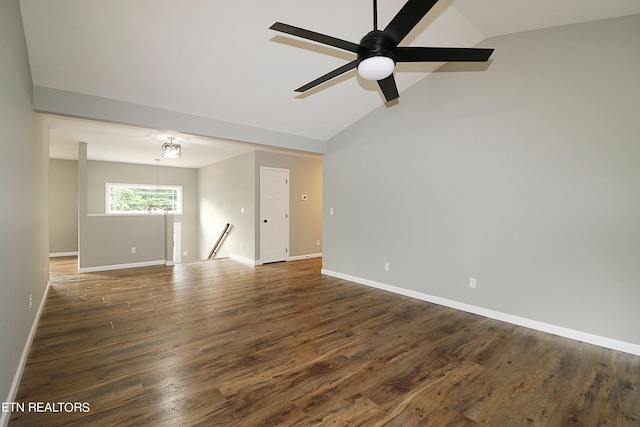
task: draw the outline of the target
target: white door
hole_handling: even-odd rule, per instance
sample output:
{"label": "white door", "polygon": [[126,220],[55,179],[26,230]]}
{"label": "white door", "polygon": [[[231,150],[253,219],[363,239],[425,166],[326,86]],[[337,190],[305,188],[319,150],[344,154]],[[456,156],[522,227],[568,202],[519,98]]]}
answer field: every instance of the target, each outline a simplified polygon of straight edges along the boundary
{"label": "white door", "polygon": [[260,167],[260,232],[261,262],[266,263],[288,260],[289,232],[289,170],[265,167]]}

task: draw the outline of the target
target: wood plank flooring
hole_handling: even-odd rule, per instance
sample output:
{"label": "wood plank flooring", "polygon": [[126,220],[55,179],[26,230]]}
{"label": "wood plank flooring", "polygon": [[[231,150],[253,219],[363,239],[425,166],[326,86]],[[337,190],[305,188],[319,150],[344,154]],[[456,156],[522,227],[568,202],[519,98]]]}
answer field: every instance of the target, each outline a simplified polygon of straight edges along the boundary
{"label": "wood plank flooring", "polygon": [[[25,403],[25,412],[12,412],[9,426],[475,426],[640,426],[640,357],[569,340],[321,275],[321,259],[314,259],[252,267],[227,259],[108,272],[77,274],[75,258],[52,259],[53,281],[15,401]],[[87,402],[89,412],[29,412],[29,403]]]}

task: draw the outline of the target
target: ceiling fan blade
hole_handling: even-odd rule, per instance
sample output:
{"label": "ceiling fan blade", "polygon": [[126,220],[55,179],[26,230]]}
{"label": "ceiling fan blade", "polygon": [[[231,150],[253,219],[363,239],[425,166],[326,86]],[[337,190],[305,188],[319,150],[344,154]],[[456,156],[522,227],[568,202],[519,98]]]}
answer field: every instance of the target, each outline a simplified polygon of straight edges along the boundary
{"label": "ceiling fan blade", "polygon": [[317,42],[352,52],[357,53],[359,45],[354,43],[308,30],[282,23],[276,21],[270,28],[270,29]]}
{"label": "ceiling fan blade", "polygon": [[399,94],[397,88],[393,74],[391,74],[386,78],[382,80],[378,80],[378,84],[385,97],[386,101],[388,102],[399,98]]}
{"label": "ceiling fan blade", "polygon": [[394,43],[393,46],[397,46],[437,2],[439,0],[409,0],[396,15],[383,31],[384,34]]}
{"label": "ceiling fan blade", "polygon": [[394,52],[396,62],[484,62],[488,60],[494,50],[490,48],[458,48],[436,47],[397,47]]}
{"label": "ceiling fan blade", "polygon": [[307,84],[295,90],[297,92],[304,92],[317,86],[338,76],[348,71],[357,67],[357,60],[355,60],[330,72]]}

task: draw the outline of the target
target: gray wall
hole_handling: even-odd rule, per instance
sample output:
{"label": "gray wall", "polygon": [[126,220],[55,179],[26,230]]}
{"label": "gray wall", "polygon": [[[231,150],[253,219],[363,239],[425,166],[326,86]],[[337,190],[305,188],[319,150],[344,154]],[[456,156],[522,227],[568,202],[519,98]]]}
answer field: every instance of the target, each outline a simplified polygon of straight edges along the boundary
{"label": "gray wall", "polygon": [[[11,400],[10,390],[33,323],[49,279],[48,272],[48,147],[47,130],[43,123],[35,118],[31,104],[31,78],[18,0],[2,0],[0,4],[0,95],[0,144],[3,154],[0,158],[0,269],[2,273],[0,285],[0,401]],[[29,308],[29,295],[33,295],[33,307]]]}
{"label": "gray wall", "polygon": [[[87,158],[87,146],[86,142],[79,142],[78,147],[78,183],[79,251],[78,259],[79,269],[87,271],[101,269],[108,269],[128,264],[133,265],[145,265],[161,263],[165,261],[166,231],[166,223],[162,215],[133,215],[111,216],[95,214],[88,215],[89,197],[89,162]],[[132,247],[138,248],[137,252],[133,253]]]}
{"label": "gray wall", "polygon": [[[79,268],[84,269],[92,269],[118,265],[151,263],[164,261],[167,254],[165,250],[166,239],[170,239],[163,215],[105,215],[105,183],[109,182],[122,183],[183,185],[183,215],[170,216],[174,222],[182,222],[182,249],[190,252],[189,257],[183,257],[183,261],[193,258],[198,246],[197,239],[197,171],[192,169],[139,165],[108,162],[90,161],[86,159],[86,143],[79,143],[78,183],[79,193]],[[132,253],[132,247],[136,247],[136,253]]]}
{"label": "gray wall", "polygon": [[[105,213],[105,182],[142,184],[179,185],[183,187],[183,215],[170,216],[173,220],[182,224],[182,252],[187,251],[188,255],[182,255],[182,261],[199,259],[198,230],[198,215],[197,170],[193,169],[108,162],[87,161],[87,210],[90,215],[101,215]],[[162,247],[156,248],[153,242],[157,243],[158,227],[163,227],[161,219],[151,220],[149,229],[143,232],[144,226],[148,221],[138,217],[125,216],[106,219],[94,218],[83,224],[90,226],[95,223],[95,233],[86,241],[82,268],[150,261],[151,252],[160,256]],[[78,161],[50,159],[49,206],[50,254],[78,252]],[[134,254],[130,254],[132,245],[141,250]],[[107,226],[112,227],[109,232],[100,234]]]}
{"label": "gray wall", "polygon": [[65,254],[78,252],[78,161],[72,160],[49,159],[49,254]]}
{"label": "gray wall", "polygon": [[[318,254],[322,252],[322,160],[316,157],[263,151],[255,151],[199,169],[201,244],[201,256],[205,258],[216,241],[224,225],[228,222],[232,224],[232,229],[216,256],[222,257],[234,254],[251,261],[260,261],[259,209],[260,203],[260,166],[266,166],[290,169],[290,248],[289,252],[292,257]],[[307,194],[308,200],[303,202],[299,199],[301,194]]]}
{"label": "gray wall", "polygon": [[[215,258],[224,257],[234,254],[250,260],[254,260],[255,248],[255,223],[254,219],[256,214],[254,177],[255,171],[255,152],[250,152],[206,167],[200,168],[198,172],[200,207],[200,259],[206,259],[226,223],[230,223],[232,227],[227,237],[219,248]],[[244,207],[244,214],[240,211]]]}
{"label": "gray wall", "polygon": [[[290,196],[289,206],[290,212],[289,225],[290,231],[289,235],[290,245],[289,252],[292,257],[322,253],[322,162],[321,158],[262,151],[257,151],[255,176],[257,213],[256,220],[256,259],[260,259],[260,219],[259,215],[260,197],[260,167],[265,166],[285,169],[289,169],[290,186],[289,190]],[[307,201],[301,201],[300,196],[304,194],[308,196]],[[316,242],[320,240],[320,246]]]}
{"label": "gray wall", "polygon": [[76,117],[80,117],[149,128],[162,129],[171,129],[177,132],[251,143],[266,146],[270,146],[316,153],[324,153],[326,149],[326,142],[321,140],[259,128],[198,116],[84,94],[47,87],[35,86],[33,90],[33,102],[35,111]]}
{"label": "gray wall", "polygon": [[87,175],[88,195],[87,201],[89,214],[105,214],[105,183],[118,183],[158,185],[171,185],[182,186],[183,192],[183,215],[174,215],[174,222],[182,223],[182,251],[187,251],[188,255],[182,257],[183,262],[198,259],[198,173],[197,169],[170,167],[96,161],[89,161]]}
{"label": "gray wall", "polygon": [[[497,48],[487,71],[469,71],[472,67],[450,65],[402,93],[398,106],[380,108],[328,142],[328,153],[324,158],[324,269],[629,343],[640,344],[640,285],[640,169],[637,165],[640,154],[640,16],[635,16],[486,39],[482,46]],[[468,285],[470,275],[477,278],[477,289],[471,290]],[[384,262],[390,263],[390,271],[384,271]]]}

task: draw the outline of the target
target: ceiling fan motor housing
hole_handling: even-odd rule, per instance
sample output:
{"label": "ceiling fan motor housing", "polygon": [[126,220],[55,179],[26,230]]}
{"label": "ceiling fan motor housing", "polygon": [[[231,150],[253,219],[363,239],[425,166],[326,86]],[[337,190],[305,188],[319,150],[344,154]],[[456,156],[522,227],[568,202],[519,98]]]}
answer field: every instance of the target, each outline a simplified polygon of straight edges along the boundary
{"label": "ceiling fan motor housing", "polygon": [[364,36],[360,42],[357,57],[358,64],[364,60],[376,56],[382,56],[390,58],[395,62],[394,47],[395,47],[393,41],[386,37],[382,31],[378,30],[373,30]]}

